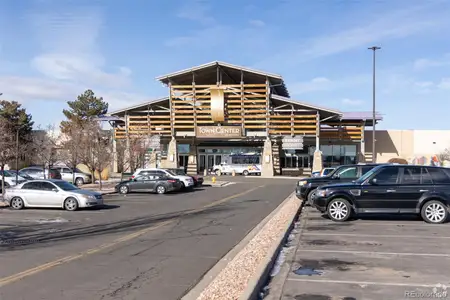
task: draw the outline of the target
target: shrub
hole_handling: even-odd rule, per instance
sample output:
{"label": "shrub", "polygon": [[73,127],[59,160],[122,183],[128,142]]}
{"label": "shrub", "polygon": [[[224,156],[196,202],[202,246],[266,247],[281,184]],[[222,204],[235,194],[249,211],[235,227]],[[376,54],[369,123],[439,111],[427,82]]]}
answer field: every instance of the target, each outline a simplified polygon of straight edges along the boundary
{"label": "shrub", "polygon": [[408,165],[408,163],[406,159],[400,158],[393,158],[389,159],[388,163],[394,163]]}

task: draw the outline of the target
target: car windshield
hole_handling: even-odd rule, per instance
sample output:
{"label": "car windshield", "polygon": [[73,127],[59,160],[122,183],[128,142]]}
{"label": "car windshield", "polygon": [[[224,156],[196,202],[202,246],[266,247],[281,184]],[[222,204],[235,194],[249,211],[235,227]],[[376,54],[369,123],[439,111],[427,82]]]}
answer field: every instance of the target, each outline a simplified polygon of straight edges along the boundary
{"label": "car windshield", "polygon": [[169,171],[176,174],[177,175],[186,175],[183,169],[170,169]]}
{"label": "car windshield", "polygon": [[375,168],[370,170],[369,171],[355,181],[355,182],[360,184],[364,182],[368,178],[375,173],[375,169],[377,168]]}
{"label": "car windshield", "polygon": [[344,167],[345,169],[345,166],[341,166],[339,167],[338,167],[333,170],[327,174],[326,173],[326,177],[330,177],[334,176],[334,175],[339,173]]}
{"label": "car windshield", "polygon": [[79,188],[65,181],[59,181],[55,182],[52,182],[60,188],[65,191],[78,190]]}
{"label": "car windshield", "polygon": [[[3,173],[5,177],[13,177],[14,175],[6,170],[4,170]],[[2,174],[0,170],[0,176]]]}
{"label": "car windshield", "polygon": [[173,176],[176,176],[180,174],[177,174],[170,170],[166,169],[167,173],[168,173]]}

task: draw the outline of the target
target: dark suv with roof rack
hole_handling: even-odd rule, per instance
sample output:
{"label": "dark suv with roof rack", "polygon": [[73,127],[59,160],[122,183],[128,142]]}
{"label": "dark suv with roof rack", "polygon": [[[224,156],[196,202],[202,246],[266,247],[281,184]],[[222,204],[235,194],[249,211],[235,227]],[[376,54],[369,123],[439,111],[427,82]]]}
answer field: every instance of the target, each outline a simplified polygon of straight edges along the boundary
{"label": "dark suv with roof rack", "polygon": [[450,169],[441,167],[409,165],[383,165],[374,168],[354,182],[337,184],[325,185],[318,188],[313,199],[313,205],[320,211],[327,214],[331,220],[339,222],[348,220],[352,215],[372,213],[378,214],[382,213],[397,214],[416,214],[421,216],[425,222],[437,224],[447,222],[450,206]]}
{"label": "dark suv with roof rack", "polygon": [[296,194],[299,199],[306,200],[308,204],[311,204],[312,198],[317,188],[322,185],[327,184],[335,183],[350,182],[357,179],[362,176],[375,167],[381,165],[374,163],[364,164],[360,164],[342,165],[336,168],[330,173],[326,176],[320,177],[303,178],[299,180],[296,189]]}

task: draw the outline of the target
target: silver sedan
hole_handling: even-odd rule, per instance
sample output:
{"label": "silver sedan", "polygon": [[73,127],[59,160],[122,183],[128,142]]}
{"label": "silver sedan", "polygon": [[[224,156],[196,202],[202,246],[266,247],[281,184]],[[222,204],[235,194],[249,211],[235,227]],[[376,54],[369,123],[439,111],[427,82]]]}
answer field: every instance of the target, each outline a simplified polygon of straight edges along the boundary
{"label": "silver sedan", "polygon": [[5,197],[11,208],[16,209],[21,209],[27,207],[60,208],[63,208],[69,211],[74,211],[80,208],[84,208],[103,205],[103,198],[101,193],[93,191],[81,189],[65,181],[49,179],[50,180],[37,180],[25,182],[14,187],[6,190]]}

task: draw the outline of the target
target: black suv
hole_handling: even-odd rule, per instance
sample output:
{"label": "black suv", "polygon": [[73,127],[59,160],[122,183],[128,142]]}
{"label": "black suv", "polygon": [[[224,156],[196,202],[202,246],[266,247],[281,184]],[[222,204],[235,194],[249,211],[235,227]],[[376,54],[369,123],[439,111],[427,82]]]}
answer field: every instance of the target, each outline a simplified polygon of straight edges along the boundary
{"label": "black suv", "polygon": [[334,183],[350,182],[359,178],[375,167],[381,164],[353,164],[351,165],[343,165],[338,167],[326,176],[322,177],[303,178],[299,180],[296,189],[296,196],[300,199],[307,200],[307,203],[311,205],[312,198],[317,188],[322,185]]}
{"label": "black suv", "polygon": [[334,221],[347,221],[353,214],[374,213],[419,214],[425,222],[437,224],[447,222],[450,206],[450,169],[441,167],[406,165],[383,165],[374,168],[356,181],[349,183],[334,184],[322,186],[318,188],[313,199],[313,205],[320,211],[327,214]]}

